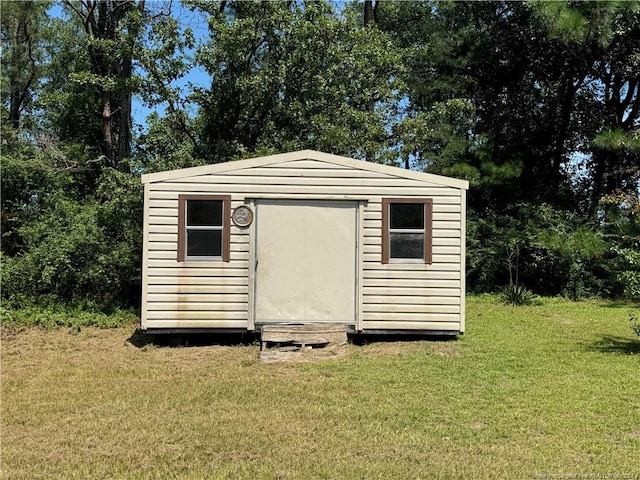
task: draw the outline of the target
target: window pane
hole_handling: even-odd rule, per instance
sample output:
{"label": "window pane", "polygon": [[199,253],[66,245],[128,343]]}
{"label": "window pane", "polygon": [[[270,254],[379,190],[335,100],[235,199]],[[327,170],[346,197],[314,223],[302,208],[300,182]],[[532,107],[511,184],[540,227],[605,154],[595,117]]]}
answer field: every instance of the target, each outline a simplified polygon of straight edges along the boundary
{"label": "window pane", "polygon": [[187,225],[192,226],[222,226],[222,200],[187,200]]}
{"label": "window pane", "polygon": [[390,233],[390,258],[414,259],[424,259],[424,234],[402,233]]}
{"label": "window pane", "polygon": [[187,244],[186,253],[187,257],[209,256],[216,257],[222,256],[222,230],[200,230],[190,229],[186,231],[187,237]]}
{"label": "window pane", "polygon": [[412,203],[390,203],[390,229],[424,229],[424,204],[420,203],[416,204]]}

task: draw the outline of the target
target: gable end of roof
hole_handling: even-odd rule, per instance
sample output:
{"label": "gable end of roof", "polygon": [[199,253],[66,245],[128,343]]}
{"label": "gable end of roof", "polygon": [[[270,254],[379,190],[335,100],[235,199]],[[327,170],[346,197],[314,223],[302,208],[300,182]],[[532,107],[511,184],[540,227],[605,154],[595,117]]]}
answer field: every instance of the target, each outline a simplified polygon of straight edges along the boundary
{"label": "gable end of roof", "polygon": [[313,160],[347,167],[356,169],[365,170],[402,178],[415,180],[431,184],[446,186],[468,190],[469,186],[468,181],[432,174],[408,170],[397,167],[367,162],[351,158],[310,150],[302,150],[293,152],[233,161],[196,167],[146,174],[142,175],[141,180],[143,184],[161,182],[202,175],[209,175],[239,170],[273,165],[288,162],[308,160]]}

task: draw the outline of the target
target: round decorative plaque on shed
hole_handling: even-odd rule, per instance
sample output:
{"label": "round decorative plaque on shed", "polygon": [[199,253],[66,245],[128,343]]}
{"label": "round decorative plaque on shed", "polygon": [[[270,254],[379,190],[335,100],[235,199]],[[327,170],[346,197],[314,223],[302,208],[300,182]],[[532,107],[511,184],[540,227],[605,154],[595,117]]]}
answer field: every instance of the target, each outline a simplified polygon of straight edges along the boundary
{"label": "round decorative plaque on shed", "polygon": [[253,219],[253,212],[249,207],[245,205],[240,206],[235,208],[232,215],[232,219],[235,225],[239,227],[248,227],[252,223]]}

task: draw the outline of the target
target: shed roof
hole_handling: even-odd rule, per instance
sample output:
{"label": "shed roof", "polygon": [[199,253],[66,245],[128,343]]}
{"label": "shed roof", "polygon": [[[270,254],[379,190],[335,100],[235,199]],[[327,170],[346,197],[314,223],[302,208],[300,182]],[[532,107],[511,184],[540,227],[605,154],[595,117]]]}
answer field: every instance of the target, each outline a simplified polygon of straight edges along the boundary
{"label": "shed roof", "polygon": [[141,179],[142,183],[153,183],[203,175],[208,175],[273,165],[281,163],[303,160],[312,160],[362,170],[375,172],[397,177],[420,181],[434,185],[446,186],[468,190],[470,182],[449,177],[414,171],[391,166],[373,163],[346,157],[310,150],[292,152],[202,166],[154,173],[142,175]]}

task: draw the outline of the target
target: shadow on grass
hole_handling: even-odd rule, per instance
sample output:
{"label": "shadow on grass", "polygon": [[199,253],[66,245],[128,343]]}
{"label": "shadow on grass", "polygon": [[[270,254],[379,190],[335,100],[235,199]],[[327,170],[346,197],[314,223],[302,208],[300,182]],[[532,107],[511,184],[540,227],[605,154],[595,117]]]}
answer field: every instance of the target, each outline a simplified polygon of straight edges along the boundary
{"label": "shadow on grass", "polygon": [[[245,346],[259,343],[259,334],[251,332],[237,333],[217,333],[213,332],[201,333],[170,333],[152,334],[144,333],[137,329],[126,341],[138,348],[143,348],[147,346],[175,348],[180,347],[191,347],[220,345],[225,346]],[[349,343],[360,346],[377,343],[412,342],[422,341],[443,342],[455,341],[458,337],[451,335],[401,334],[349,334]]]}
{"label": "shadow on grass", "polygon": [[631,310],[639,308],[640,306],[637,302],[630,301],[630,300],[619,299],[617,300],[611,300],[599,301],[597,304],[598,307],[611,308],[628,308]]}
{"label": "shadow on grass", "polygon": [[439,342],[455,342],[458,338],[453,335],[439,335],[417,334],[354,334],[349,336],[349,341],[355,345],[361,346],[376,343],[412,342],[422,341]]}
{"label": "shadow on grass", "polygon": [[627,355],[640,354],[640,340],[636,339],[630,339],[622,337],[607,336],[603,336],[602,339],[594,343],[590,346],[590,350],[605,353]]}
{"label": "shadow on grass", "polygon": [[200,333],[160,334],[150,334],[142,333],[138,328],[127,341],[134,346],[138,348],[149,346],[174,348],[183,347],[216,346],[244,346],[254,344],[257,340],[256,335],[248,332],[240,333]]}

